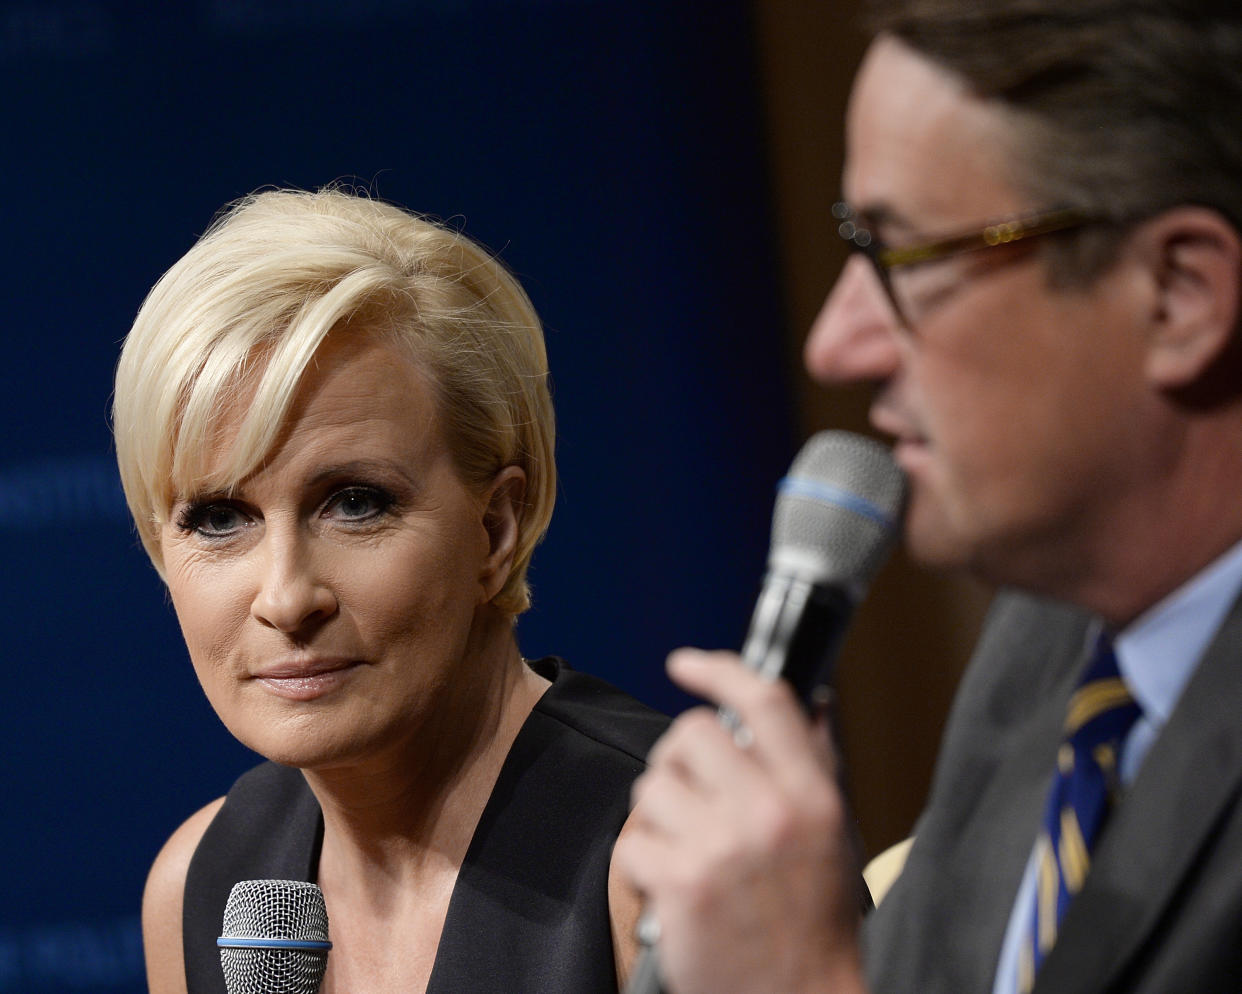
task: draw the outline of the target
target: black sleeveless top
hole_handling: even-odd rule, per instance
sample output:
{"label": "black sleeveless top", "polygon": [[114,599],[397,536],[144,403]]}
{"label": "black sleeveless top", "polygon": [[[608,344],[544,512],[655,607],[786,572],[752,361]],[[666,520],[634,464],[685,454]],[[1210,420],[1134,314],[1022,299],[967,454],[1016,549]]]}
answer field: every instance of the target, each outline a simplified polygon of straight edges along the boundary
{"label": "black sleeveless top", "polygon": [[[617,987],[606,891],[612,845],[628,813],[630,785],[643,768],[646,753],[668,723],[666,718],[605,683],[549,658],[529,664],[552,682],[519,731],[474,833],[452,894],[426,994],[616,993]],[[300,771],[267,762],[240,777],[201,840],[189,867],[184,895],[183,936],[188,994],[226,994],[217,947],[227,895],[236,881],[261,878],[315,880],[323,830],[321,812]]]}

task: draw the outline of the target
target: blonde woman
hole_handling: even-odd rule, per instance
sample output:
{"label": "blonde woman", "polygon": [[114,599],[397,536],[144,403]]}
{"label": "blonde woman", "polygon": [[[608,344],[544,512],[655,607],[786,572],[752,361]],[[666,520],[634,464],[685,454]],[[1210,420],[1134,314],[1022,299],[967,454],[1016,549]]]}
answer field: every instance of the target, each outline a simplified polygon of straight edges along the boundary
{"label": "blonde woman", "polygon": [[621,693],[554,660],[524,661],[513,622],[529,604],[526,569],[549,520],[554,499],[553,420],[541,327],[523,290],[493,257],[459,234],[387,204],[335,190],[264,192],[231,207],[150,292],[124,345],[116,380],[114,427],[123,483],[142,542],[168,588],[199,680],[221,720],[240,741],[269,760],[182,824],[158,855],[145,888],[143,922],[152,994],[224,992],[215,941],[228,891],[238,879],[281,877],[316,881],[325,894],[334,945],[322,991],[534,992],[615,990],[631,956],[635,901],[613,881],[610,852],[627,815],[628,790],[664,720]]}

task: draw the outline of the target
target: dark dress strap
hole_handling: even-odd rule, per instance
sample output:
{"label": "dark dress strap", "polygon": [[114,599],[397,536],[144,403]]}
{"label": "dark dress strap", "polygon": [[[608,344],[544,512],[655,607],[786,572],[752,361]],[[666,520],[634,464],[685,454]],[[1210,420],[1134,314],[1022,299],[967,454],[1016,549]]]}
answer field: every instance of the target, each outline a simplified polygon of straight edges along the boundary
{"label": "dark dress strap", "polygon": [[184,893],[183,940],[188,994],[225,994],[226,989],[215,939],[219,936],[229,892],[236,881],[252,879],[316,880],[323,825],[319,806],[299,770],[268,762],[243,774],[230,790],[225,803],[206,830],[189,865]]}

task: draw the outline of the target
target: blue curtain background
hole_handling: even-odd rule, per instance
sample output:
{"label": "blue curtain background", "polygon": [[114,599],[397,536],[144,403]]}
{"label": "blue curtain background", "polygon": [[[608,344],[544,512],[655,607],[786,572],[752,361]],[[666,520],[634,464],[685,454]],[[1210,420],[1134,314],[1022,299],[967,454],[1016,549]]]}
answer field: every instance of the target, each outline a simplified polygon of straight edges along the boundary
{"label": "blue curtain background", "polygon": [[113,466],[108,421],[112,371],[120,342],[147,288],[189,247],[221,204],[267,184],[314,187],[340,179],[453,222],[498,252],[525,284],[546,323],[560,427],[561,492],[551,531],[533,564],[536,607],[518,626],[525,654],[556,653],[670,712],[685,706],[663,678],[662,657],[675,644],[737,645],[762,572],[773,486],[796,447],[763,154],[764,136],[749,2],[644,0],[194,0],[166,3],[0,2],[0,44],[5,326],[0,385],[6,431],[0,449],[0,596],[9,616],[5,720],[0,725],[6,788],[0,841],[7,856],[0,913],[0,992],[143,991],[137,915],[146,867],[171,830],[256,760],[219,725],[197,686],[168,603],[131,530]]}

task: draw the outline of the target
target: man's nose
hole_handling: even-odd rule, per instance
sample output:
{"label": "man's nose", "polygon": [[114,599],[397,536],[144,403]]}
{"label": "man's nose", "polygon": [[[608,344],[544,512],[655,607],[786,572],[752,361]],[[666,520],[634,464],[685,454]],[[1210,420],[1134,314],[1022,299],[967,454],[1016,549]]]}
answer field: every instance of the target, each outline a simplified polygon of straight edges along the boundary
{"label": "man's nose", "polygon": [[864,381],[883,381],[893,375],[901,361],[899,338],[901,327],[895,311],[869,262],[858,255],[853,255],[847,262],[813,324],[804,347],[804,363],[810,375],[819,382],[826,384],[846,384]]}

